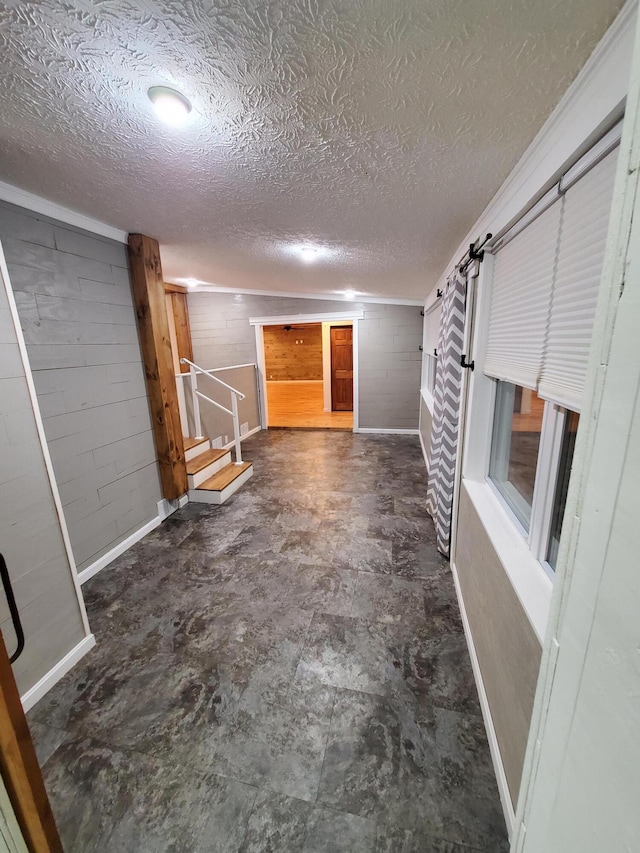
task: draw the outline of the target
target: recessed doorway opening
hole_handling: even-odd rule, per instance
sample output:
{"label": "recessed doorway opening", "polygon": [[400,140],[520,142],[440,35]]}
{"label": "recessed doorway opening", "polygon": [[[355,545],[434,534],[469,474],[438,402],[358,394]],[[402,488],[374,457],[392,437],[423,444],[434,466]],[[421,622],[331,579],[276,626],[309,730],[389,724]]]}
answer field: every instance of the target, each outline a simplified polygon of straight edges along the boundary
{"label": "recessed doorway opening", "polygon": [[357,331],[356,317],[312,315],[314,317],[277,318],[278,322],[252,321],[256,326],[258,350],[262,377],[264,425],[270,427],[353,430],[358,425],[353,413],[357,411],[357,356],[355,342]]}

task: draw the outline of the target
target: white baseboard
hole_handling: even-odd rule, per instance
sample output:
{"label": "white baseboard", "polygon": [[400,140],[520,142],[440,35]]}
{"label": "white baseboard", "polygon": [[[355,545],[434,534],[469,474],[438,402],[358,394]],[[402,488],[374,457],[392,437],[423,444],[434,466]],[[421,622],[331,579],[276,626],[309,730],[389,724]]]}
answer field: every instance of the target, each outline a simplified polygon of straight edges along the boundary
{"label": "white baseboard", "polygon": [[506,774],[500,751],[496,733],[477,655],[463,598],[456,565],[451,563],[452,572],[466,639],[486,730],[493,764],[508,834],[511,840],[515,827],[515,813],[508,786]]}
{"label": "white baseboard", "polygon": [[95,646],[96,642],[94,635],[89,634],[63,657],[55,666],[21,697],[23,708],[25,712],[31,709],[41,698]]}
{"label": "white baseboard", "polygon": [[89,566],[78,573],[78,577],[81,584],[83,584],[99,572],[110,563],[158,526],[159,526],[166,516],[162,516],[158,515],[135,531],[119,543]]}
{"label": "white baseboard", "polygon": [[162,521],[163,520],[188,503],[188,494],[184,494],[179,498],[174,500],[162,499],[157,503],[158,511],[158,515]]}
{"label": "white baseboard", "polygon": [[387,434],[410,435],[419,435],[419,429],[405,429],[383,428],[371,428],[359,427],[354,429],[353,432],[357,433],[372,434]]}

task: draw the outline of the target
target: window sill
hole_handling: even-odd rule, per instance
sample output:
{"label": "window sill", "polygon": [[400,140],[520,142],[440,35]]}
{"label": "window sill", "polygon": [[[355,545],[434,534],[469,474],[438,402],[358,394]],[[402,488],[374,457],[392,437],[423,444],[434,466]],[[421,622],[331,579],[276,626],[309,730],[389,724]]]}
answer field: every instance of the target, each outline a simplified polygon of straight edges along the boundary
{"label": "window sill", "polygon": [[539,641],[542,645],[544,641],[553,587],[553,583],[541,563],[536,560],[529,549],[528,545],[505,508],[488,483],[462,480],[471,501]]}
{"label": "window sill", "polygon": [[433,396],[430,391],[426,388],[421,388],[421,395],[424,402],[432,417],[434,415],[434,409],[435,405]]}

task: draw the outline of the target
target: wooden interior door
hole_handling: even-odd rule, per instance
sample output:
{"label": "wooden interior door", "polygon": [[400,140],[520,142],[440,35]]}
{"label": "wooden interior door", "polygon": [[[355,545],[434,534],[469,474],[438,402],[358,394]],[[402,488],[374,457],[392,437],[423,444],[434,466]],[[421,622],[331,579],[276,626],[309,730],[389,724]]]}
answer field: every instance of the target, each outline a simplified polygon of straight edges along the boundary
{"label": "wooden interior door", "polygon": [[0,632],[0,772],[28,850],[32,853],[64,853],[48,799],[41,773],[4,642]]}
{"label": "wooden interior door", "polygon": [[353,331],[352,326],[337,327],[332,326],[330,330],[331,350],[331,394],[333,411],[353,411]]}

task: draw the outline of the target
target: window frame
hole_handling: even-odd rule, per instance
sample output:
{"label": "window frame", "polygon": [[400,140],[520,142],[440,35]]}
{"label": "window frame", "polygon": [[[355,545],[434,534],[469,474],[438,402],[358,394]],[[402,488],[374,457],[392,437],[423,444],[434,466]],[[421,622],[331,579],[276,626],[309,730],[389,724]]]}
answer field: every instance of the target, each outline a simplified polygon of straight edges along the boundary
{"label": "window frame", "polygon": [[491,450],[495,425],[495,417],[498,401],[498,387],[501,380],[491,379],[494,389],[492,395],[492,411],[490,447],[486,460],[485,480],[526,543],[531,553],[550,578],[554,579],[555,571],[547,559],[549,551],[551,530],[560,465],[565,422],[568,410],[554,402],[545,399],[536,466],[529,530],[527,530],[496,481],[490,476]]}
{"label": "window frame", "polygon": [[[464,420],[460,492],[464,490],[513,589],[539,642],[543,642],[548,618],[553,586],[552,578],[539,561],[535,559],[513,515],[486,478],[489,464],[496,387],[497,383],[482,371],[486,349],[486,330],[488,326],[493,274],[494,255],[486,253],[474,286],[475,312],[471,349],[476,365],[476,370],[468,372],[468,417]],[[452,559],[455,566],[457,558],[458,518],[456,503],[452,536]]]}
{"label": "window frame", "polygon": [[441,297],[439,298],[429,306],[424,309],[423,334],[422,359],[421,392],[429,409],[433,414],[436,371],[437,367],[437,339],[434,341],[428,339],[429,324],[427,319],[429,315],[441,311],[442,303]]}
{"label": "window frame", "polygon": [[[525,523],[518,510],[518,504],[527,504],[526,500],[508,479],[508,462],[509,452],[504,452],[507,439],[509,437],[509,449],[511,445],[514,394],[509,391],[509,398],[503,398],[509,400],[510,406],[506,406],[502,409],[502,398],[500,388],[507,386],[514,388],[522,387],[510,382],[496,382],[493,407],[493,420],[487,474],[487,478],[491,486],[508,508],[513,516],[519,529],[527,538],[531,521],[529,517],[529,528]],[[491,473],[492,464],[497,461],[502,465],[507,462],[503,477],[499,478]],[[500,423],[496,424],[496,416],[500,410]],[[528,512],[531,517],[532,506]],[[494,455],[495,448],[498,452]],[[523,518],[526,513],[522,512]]]}

